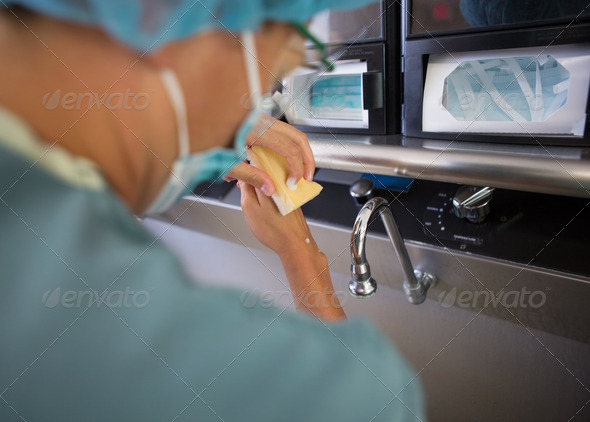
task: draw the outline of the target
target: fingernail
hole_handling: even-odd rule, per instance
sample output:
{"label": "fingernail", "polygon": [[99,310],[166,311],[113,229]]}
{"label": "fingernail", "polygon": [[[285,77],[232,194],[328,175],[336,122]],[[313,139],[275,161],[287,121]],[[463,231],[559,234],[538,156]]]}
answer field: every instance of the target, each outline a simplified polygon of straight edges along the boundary
{"label": "fingernail", "polygon": [[294,191],[297,189],[297,184],[295,179],[291,177],[287,179],[286,184],[289,190]]}
{"label": "fingernail", "polygon": [[270,196],[271,194],[271,190],[269,186],[267,185],[263,185],[260,190],[267,196]]}
{"label": "fingernail", "polygon": [[306,174],[305,179],[309,182],[313,181],[313,179],[314,173],[311,171]]}

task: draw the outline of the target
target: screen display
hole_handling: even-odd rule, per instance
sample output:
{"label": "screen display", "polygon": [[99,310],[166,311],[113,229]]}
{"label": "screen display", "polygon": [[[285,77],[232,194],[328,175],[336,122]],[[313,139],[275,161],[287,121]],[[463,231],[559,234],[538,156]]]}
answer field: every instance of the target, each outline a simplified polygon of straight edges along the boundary
{"label": "screen display", "polygon": [[484,27],[494,27],[503,25],[532,22],[559,20],[571,22],[590,16],[590,8],[587,0],[408,0],[409,5],[403,9],[410,15],[408,20],[411,34],[426,34],[435,32]]}
{"label": "screen display", "polygon": [[321,41],[328,44],[357,43],[368,41],[380,40],[384,38],[384,32],[385,12],[382,2],[376,2],[355,10],[343,11],[325,11],[315,16],[309,24],[309,30]]}
{"label": "screen display", "polygon": [[315,118],[324,119],[359,121],[363,121],[362,84],[361,75],[357,74],[350,75],[328,76],[322,77],[314,83],[311,89],[311,113]]}
{"label": "screen display", "polygon": [[310,127],[333,128],[366,129],[369,123],[369,115],[363,104],[363,74],[367,72],[367,65],[366,61],[351,60],[336,63],[333,71],[329,73],[320,73],[302,68],[297,69],[285,78],[282,96],[287,100],[284,107],[286,120],[292,124]]}

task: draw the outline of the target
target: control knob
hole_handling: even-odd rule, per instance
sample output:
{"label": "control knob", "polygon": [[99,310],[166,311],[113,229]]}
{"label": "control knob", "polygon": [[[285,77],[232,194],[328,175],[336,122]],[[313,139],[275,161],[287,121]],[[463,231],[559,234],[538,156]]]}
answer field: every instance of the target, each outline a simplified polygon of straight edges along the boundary
{"label": "control knob", "polygon": [[354,182],[351,186],[349,190],[350,195],[354,198],[358,205],[364,205],[368,200],[372,199],[375,195],[375,188],[374,183],[370,180],[365,178],[361,178]]}
{"label": "control knob", "polygon": [[473,223],[482,223],[490,212],[490,204],[492,197],[494,188],[488,187],[462,186],[457,191],[453,199],[453,206],[454,214],[460,218],[464,218]]}

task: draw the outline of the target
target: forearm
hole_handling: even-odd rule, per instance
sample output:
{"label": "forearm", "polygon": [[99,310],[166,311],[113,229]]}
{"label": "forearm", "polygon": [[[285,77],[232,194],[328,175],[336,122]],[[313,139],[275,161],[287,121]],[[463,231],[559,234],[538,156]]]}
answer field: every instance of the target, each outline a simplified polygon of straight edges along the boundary
{"label": "forearm", "polygon": [[272,200],[255,189],[251,185],[241,182],[237,185],[241,188],[241,202],[245,217],[253,233],[260,242],[274,251],[280,258],[292,292],[296,306],[299,311],[306,312],[320,319],[333,321],[347,318],[334,291],[329,271],[328,261],[315,242],[300,208],[284,216],[280,215]]}
{"label": "forearm", "polygon": [[317,247],[312,238],[289,253],[281,253],[281,261],[287,277],[298,311],[309,313],[320,319],[328,321],[335,321],[347,318],[346,317],[333,286],[330,275],[327,258]]}

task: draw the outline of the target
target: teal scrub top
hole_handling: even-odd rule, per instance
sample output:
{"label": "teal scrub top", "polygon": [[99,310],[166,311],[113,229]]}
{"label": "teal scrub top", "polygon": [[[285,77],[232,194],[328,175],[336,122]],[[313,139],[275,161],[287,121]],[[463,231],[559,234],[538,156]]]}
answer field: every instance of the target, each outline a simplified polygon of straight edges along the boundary
{"label": "teal scrub top", "polygon": [[4,422],[69,421],[258,421],[425,421],[418,379],[387,340],[368,322],[359,320],[329,324],[304,315],[273,308],[242,305],[240,291],[201,285],[189,279],[176,257],[140,225],[108,187],[93,163],[70,156],[58,146],[41,143],[19,119],[0,109],[0,420]]}

